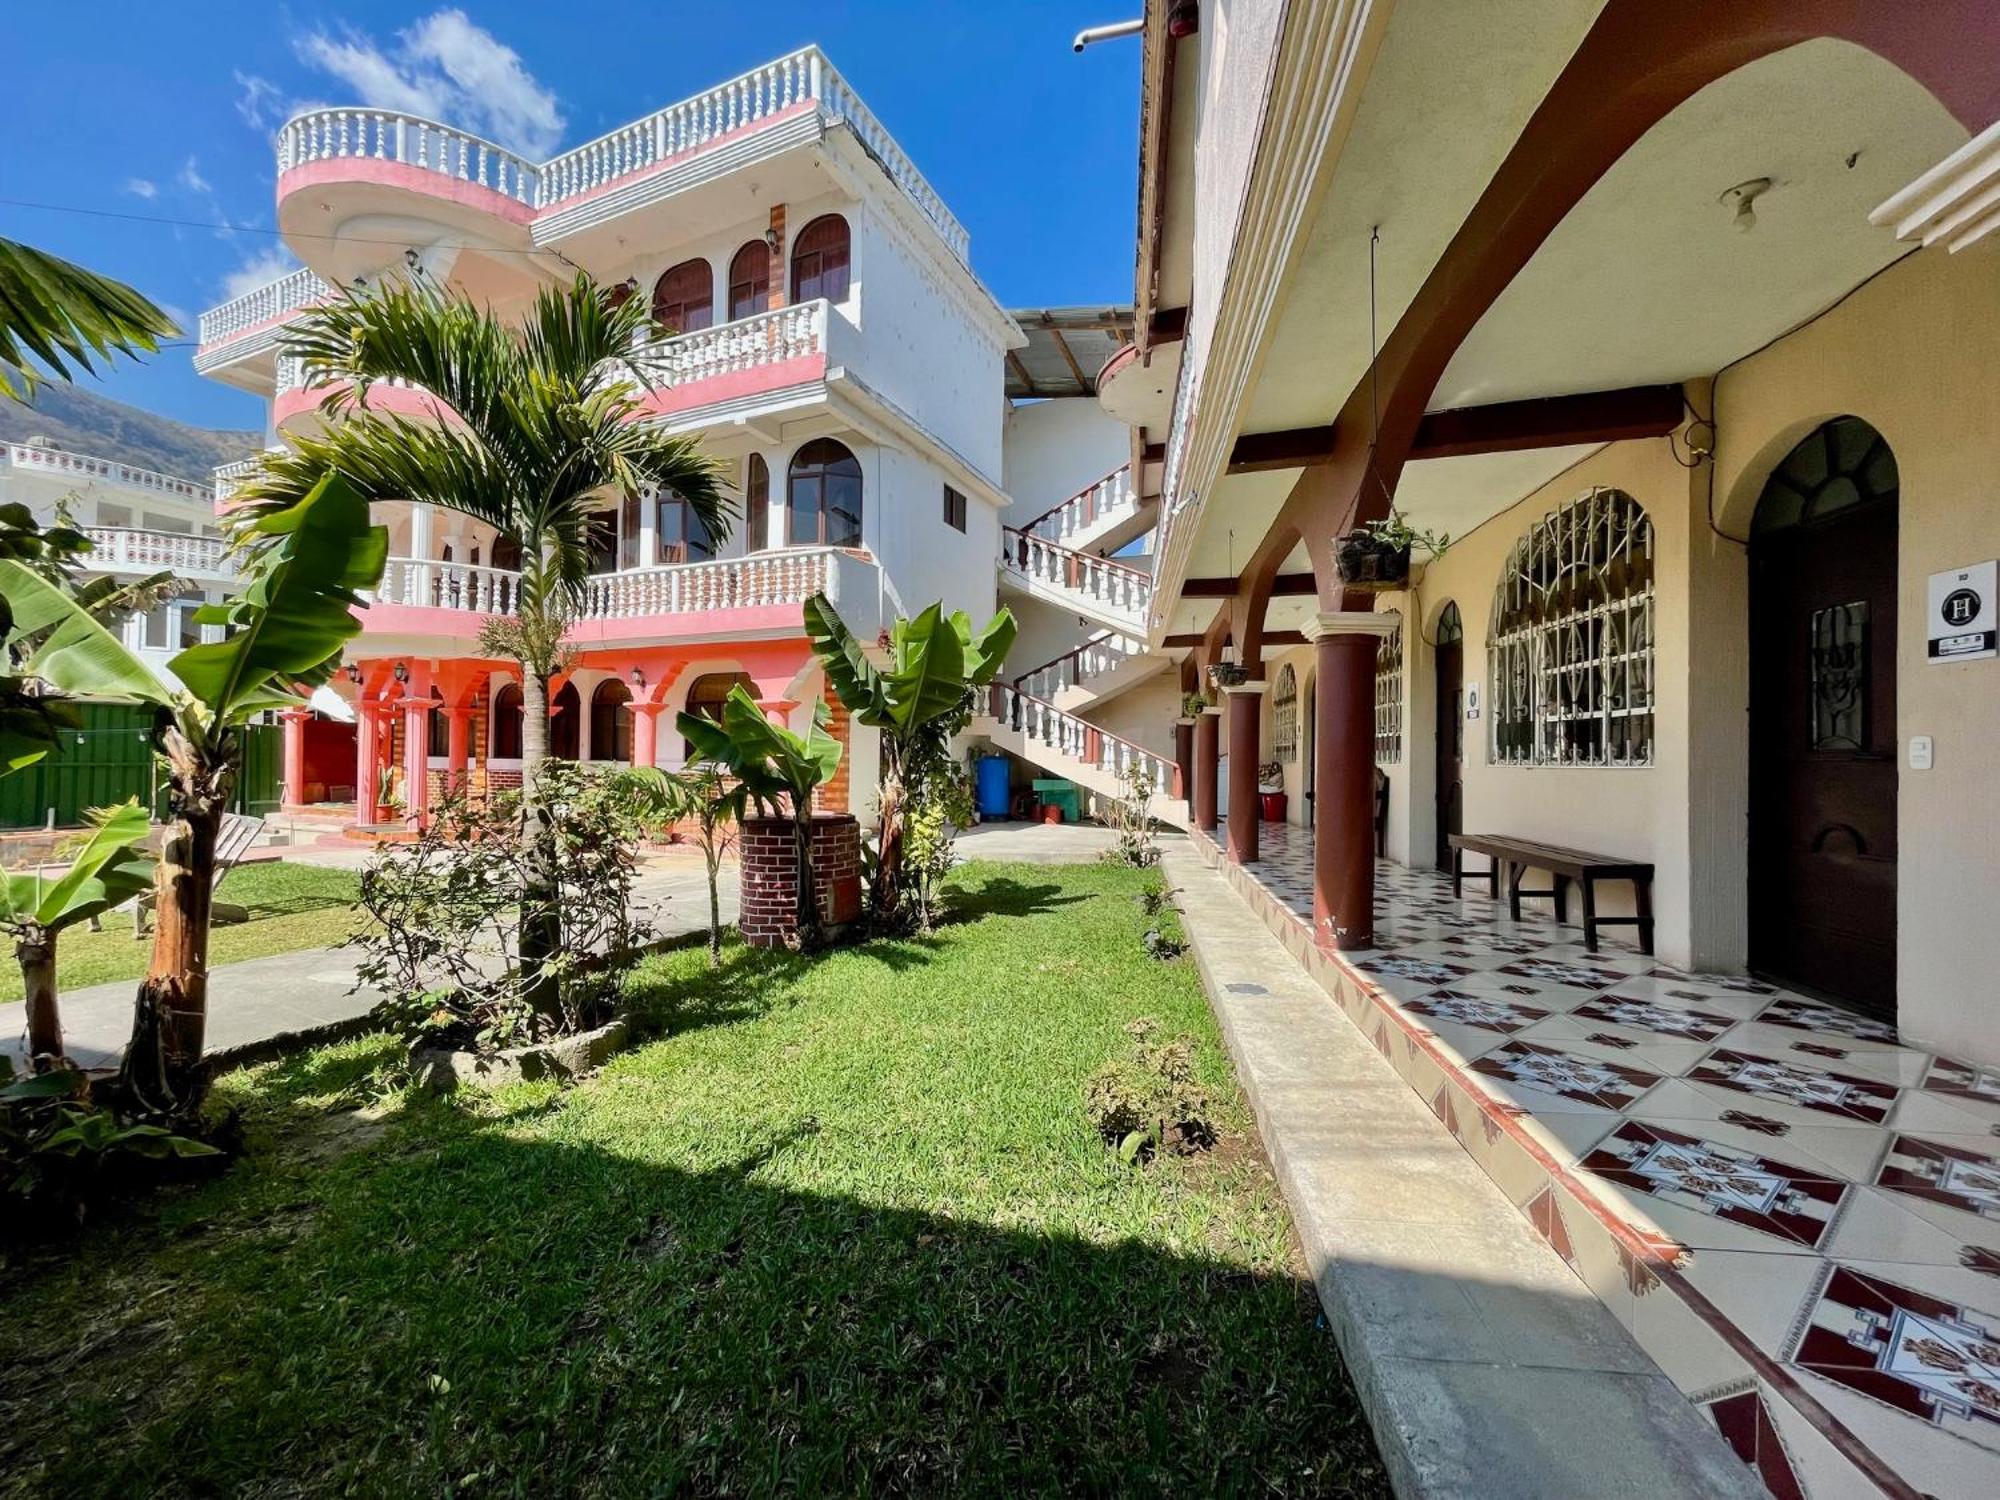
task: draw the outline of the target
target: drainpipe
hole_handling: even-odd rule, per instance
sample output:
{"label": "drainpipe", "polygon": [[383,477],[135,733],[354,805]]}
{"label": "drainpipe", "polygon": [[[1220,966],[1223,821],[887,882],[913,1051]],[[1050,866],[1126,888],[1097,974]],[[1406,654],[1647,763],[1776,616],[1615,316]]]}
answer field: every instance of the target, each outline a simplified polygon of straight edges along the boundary
{"label": "drainpipe", "polygon": [[1143,17],[1132,20],[1086,28],[1078,32],[1072,42],[1073,52],[1082,53],[1088,46],[1098,42],[1116,39],[1140,33],[1144,28],[1145,23]]}

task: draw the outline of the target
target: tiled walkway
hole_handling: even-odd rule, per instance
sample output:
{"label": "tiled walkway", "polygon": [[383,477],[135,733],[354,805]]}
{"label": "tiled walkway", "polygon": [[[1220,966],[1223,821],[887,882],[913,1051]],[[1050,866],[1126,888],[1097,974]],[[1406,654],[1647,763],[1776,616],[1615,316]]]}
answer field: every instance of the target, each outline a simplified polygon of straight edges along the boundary
{"label": "tiled walkway", "polygon": [[1532,914],[1517,923],[1482,891],[1454,899],[1444,876],[1385,863],[1378,868],[1377,949],[1328,962],[1310,947],[1311,841],[1282,826],[1265,825],[1260,863],[1228,871],[1230,878],[1516,1204],[1783,1500],[1863,1495],[2000,1496],[2000,1074],[1899,1044],[1890,1028],[1743,977],[1680,973],[1621,945],[1586,954],[1579,930]]}

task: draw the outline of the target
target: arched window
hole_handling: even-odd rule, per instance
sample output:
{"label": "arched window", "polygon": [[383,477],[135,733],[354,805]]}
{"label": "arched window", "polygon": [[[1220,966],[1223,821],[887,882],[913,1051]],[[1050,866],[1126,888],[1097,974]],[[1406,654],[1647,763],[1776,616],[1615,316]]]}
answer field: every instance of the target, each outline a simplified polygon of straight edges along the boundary
{"label": "arched window", "polygon": [[670,490],[661,490],[656,502],[656,520],[659,561],[670,564],[705,561],[715,556],[714,542],[698,514],[682,497]]}
{"label": "arched window", "polygon": [[643,565],[640,554],[641,536],[641,500],[635,492],[624,497],[620,509],[619,561],[622,568],[635,568]]}
{"label": "arched window", "polygon": [[[685,712],[720,723],[723,704],[735,686],[740,685],[754,696],[756,690],[754,682],[746,673],[715,673],[702,675],[690,685],[685,702]],[[684,740],[684,754],[690,758],[694,755],[694,747]]]}
{"label": "arched window", "polygon": [[788,478],[789,541],[794,545],[822,545],[852,547],[861,545],[862,477],[859,462],[847,448],[833,439],[820,438],[803,445],[792,458]]}
{"label": "arched window", "polygon": [[1762,537],[1796,526],[1809,526],[1861,505],[1898,499],[1899,473],[1893,452],[1872,426],[1858,417],[1845,416],[1826,423],[1802,440],[1771,475],[1760,497],[1752,523],[1752,537]]}
{"label": "arched window", "polygon": [[591,717],[590,758],[593,762],[630,763],[632,744],[632,724],[629,689],[619,678],[608,678],[597,685],[593,692],[590,710]]}
{"label": "arched window", "polygon": [[1378,638],[1374,677],[1374,757],[1377,763],[1397,763],[1402,755],[1403,654],[1402,631],[1399,624],[1397,628]]}
{"label": "arched window", "polygon": [[575,760],[579,757],[581,708],[579,694],[573,682],[566,682],[552,700],[548,734],[549,754],[560,758]]}
{"label": "arched window", "polygon": [[492,702],[490,729],[490,758],[496,760],[520,760],[522,753],[523,714],[523,695],[518,684],[507,682],[495,693]]}
{"label": "arched window", "polygon": [[1292,666],[1287,664],[1279,668],[1272,694],[1272,752],[1275,759],[1284,764],[1296,763],[1299,747],[1299,707],[1296,675]]}
{"label": "arched window", "polygon": [[1448,601],[1437,623],[1435,644],[1441,646],[1462,642],[1463,636],[1462,620],[1459,609],[1455,601]]}
{"label": "arched window", "polygon": [[708,328],[712,323],[713,297],[713,279],[710,266],[705,259],[696,258],[681,263],[664,272],[655,284],[653,296],[653,318],[673,334],[684,334]]}
{"label": "arched window", "polygon": [[521,564],[522,553],[518,540],[508,534],[500,534],[495,537],[492,549],[492,566],[496,569],[511,571],[519,571]]}
{"label": "arched window", "polygon": [[730,263],[728,297],[729,317],[732,322],[767,310],[769,303],[770,250],[762,239],[748,241],[736,252]]}
{"label": "arched window", "polygon": [[837,303],[845,298],[849,289],[850,233],[846,220],[838,214],[828,214],[811,222],[796,238],[791,259],[791,302],[803,302],[823,297]]}
{"label": "arched window", "polygon": [[1499,581],[1489,631],[1490,750],[1494,761],[1508,765],[1649,765],[1653,755],[1653,537],[1649,519],[1635,500],[1618,490],[1597,489],[1542,519],[1517,543]]}
{"label": "arched window", "polygon": [[744,485],[746,520],[746,550],[753,553],[768,548],[769,514],[769,470],[763,456],[753,453],[748,458]]}

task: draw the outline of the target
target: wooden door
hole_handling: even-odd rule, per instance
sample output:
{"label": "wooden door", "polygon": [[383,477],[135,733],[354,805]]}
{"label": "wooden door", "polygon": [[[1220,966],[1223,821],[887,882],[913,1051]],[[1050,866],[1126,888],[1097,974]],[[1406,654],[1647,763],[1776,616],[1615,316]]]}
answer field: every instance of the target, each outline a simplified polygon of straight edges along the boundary
{"label": "wooden door", "polygon": [[1449,603],[1440,617],[1435,648],[1435,770],[1436,811],[1435,860],[1439,870],[1450,869],[1449,835],[1463,832],[1463,769],[1465,719],[1463,697],[1463,644],[1460,617],[1455,603]]}
{"label": "wooden door", "polygon": [[1754,969],[1893,1020],[1895,1003],[1898,739],[1896,719],[1897,517],[1892,478],[1888,494],[1844,503],[1829,515],[1759,532],[1751,546],[1750,958]]}

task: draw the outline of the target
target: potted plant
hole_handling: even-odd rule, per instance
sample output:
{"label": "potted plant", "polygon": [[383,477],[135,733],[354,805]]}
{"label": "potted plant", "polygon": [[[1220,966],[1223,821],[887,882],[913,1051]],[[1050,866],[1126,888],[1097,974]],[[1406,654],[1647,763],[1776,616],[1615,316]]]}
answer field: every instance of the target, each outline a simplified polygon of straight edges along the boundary
{"label": "potted plant", "polygon": [[1197,719],[1207,709],[1211,706],[1211,701],[1207,694],[1199,691],[1194,691],[1183,694],[1181,706],[1183,719],[1190,721]]}
{"label": "potted plant", "polygon": [[1451,544],[1450,535],[1412,528],[1401,515],[1392,511],[1388,516],[1365,524],[1337,538],[1335,551],[1336,571],[1343,586],[1363,592],[1387,592],[1408,587],[1412,550],[1421,547],[1434,558],[1443,555]]}
{"label": "potted plant", "polygon": [[1260,764],[1258,771],[1258,789],[1263,821],[1277,823],[1285,821],[1288,803],[1281,762],[1273,761]]}
{"label": "potted plant", "polygon": [[1225,661],[1212,664],[1207,670],[1207,675],[1210,685],[1219,691],[1226,688],[1240,685],[1248,680],[1248,668],[1241,663]]}
{"label": "potted plant", "polygon": [[398,793],[394,768],[384,767],[379,771],[373,806],[372,821],[377,827],[400,820],[402,801]]}

